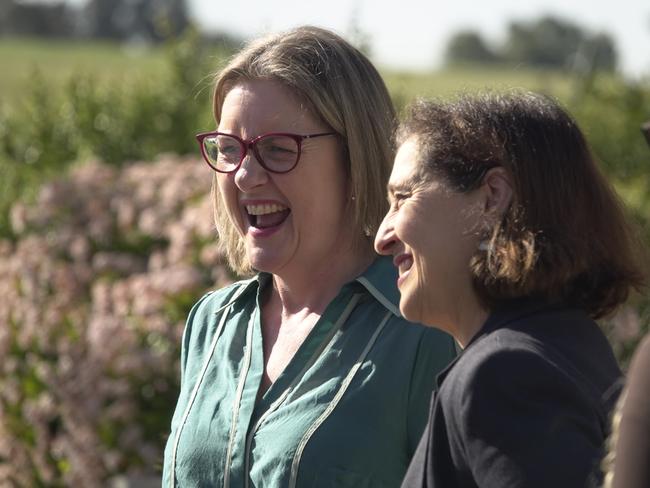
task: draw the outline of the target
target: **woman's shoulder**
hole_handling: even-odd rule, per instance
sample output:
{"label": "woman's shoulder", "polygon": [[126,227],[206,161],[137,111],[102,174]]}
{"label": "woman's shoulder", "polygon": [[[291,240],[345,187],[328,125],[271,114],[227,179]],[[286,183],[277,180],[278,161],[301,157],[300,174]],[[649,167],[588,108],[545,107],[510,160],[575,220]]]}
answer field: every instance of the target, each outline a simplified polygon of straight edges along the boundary
{"label": "woman's shoulder", "polygon": [[599,326],[584,310],[568,307],[557,306],[536,308],[521,312],[515,316],[506,317],[500,321],[498,317],[482,331],[472,343],[466,354],[468,363],[483,361],[493,356],[517,362],[526,357],[553,363],[564,369],[572,364],[577,368],[595,368],[599,365],[612,367],[616,373],[620,373],[610,344]]}
{"label": "woman's shoulder", "polygon": [[538,392],[563,390],[580,396],[594,405],[601,405],[605,410],[610,408],[620,387],[621,373],[612,350],[598,325],[585,314],[569,310],[557,310],[521,319],[491,331],[481,337],[463,353],[449,375],[448,389],[452,396],[469,394],[480,395],[482,391],[487,395],[503,390],[525,392],[533,397]]}
{"label": "woman's shoulder", "polygon": [[[563,486],[578,486],[574,480],[587,478],[599,454],[607,431],[609,413],[617,392],[616,365],[601,367],[609,360],[595,357],[589,363],[576,352],[558,351],[545,335],[532,334],[524,327],[503,325],[470,345],[448,373],[438,391],[434,415],[450,437],[449,443],[458,459],[465,459],[463,469],[470,469],[475,476],[491,486],[509,485],[498,475],[525,476],[517,486]],[[575,341],[580,335],[564,334],[561,340]],[[538,470],[540,461],[553,468],[546,472]],[[579,344],[570,351],[580,351]]]}
{"label": "woman's shoulder", "polygon": [[400,315],[392,315],[383,334],[381,340],[389,344],[392,350],[409,351],[415,352],[415,358],[428,356],[439,358],[446,364],[456,357],[458,351],[455,340],[448,334],[439,329],[432,327],[409,321]]}
{"label": "woman's shoulder", "polygon": [[223,310],[240,299],[244,299],[243,294],[254,282],[255,278],[237,281],[220,289],[206,292],[192,307],[187,318],[184,334],[184,342],[186,346],[189,340],[203,342],[210,337],[210,333],[214,331],[218,317]]}
{"label": "woman's shoulder", "polygon": [[211,290],[205,293],[194,305],[192,310],[203,313],[217,312],[221,308],[236,299],[243,294],[256,279],[257,278],[250,278],[236,281],[226,286],[216,290]]}

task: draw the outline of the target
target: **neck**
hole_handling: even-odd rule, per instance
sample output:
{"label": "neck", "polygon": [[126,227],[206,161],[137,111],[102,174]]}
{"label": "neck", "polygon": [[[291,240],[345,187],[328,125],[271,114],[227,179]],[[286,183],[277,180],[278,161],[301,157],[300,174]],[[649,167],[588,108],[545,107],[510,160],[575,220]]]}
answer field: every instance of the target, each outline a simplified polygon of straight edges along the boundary
{"label": "neck", "polygon": [[473,310],[465,310],[461,317],[458,318],[456,329],[452,334],[463,350],[472,339],[479,331],[489,315],[488,311],[479,306]]}
{"label": "neck", "polygon": [[362,273],[372,262],[376,257],[371,248],[367,247],[354,252],[349,250],[333,255],[325,262],[298,267],[297,271],[292,273],[279,273],[273,275],[273,288],[271,292],[270,301],[274,301],[279,304],[284,316],[303,312],[312,312],[321,314],[339,292],[341,287]]}
{"label": "neck", "polygon": [[443,330],[453,336],[458,343],[463,350],[471,340],[479,331],[489,316],[490,311],[482,306],[472,289],[457,289],[455,293],[446,295],[446,309],[443,314],[438,315],[435,319],[426,322],[432,325]]}

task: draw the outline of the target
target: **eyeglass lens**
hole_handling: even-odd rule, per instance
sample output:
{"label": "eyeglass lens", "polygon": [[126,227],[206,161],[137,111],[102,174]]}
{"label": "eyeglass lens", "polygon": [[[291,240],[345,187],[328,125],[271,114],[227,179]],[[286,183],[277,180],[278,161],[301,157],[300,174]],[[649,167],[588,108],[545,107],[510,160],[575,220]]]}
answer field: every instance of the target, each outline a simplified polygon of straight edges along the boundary
{"label": "eyeglass lens", "polygon": [[[263,166],[272,171],[282,172],[290,170],[296,165],[299,154],[298,141],[291,137],[280,135],[269,135],[261,138],[251,144],[250,150],[256,149],[256,157],[260,158]],[[203,141],[204,149],[210,163],[218,170],[226,172],[234,170],[244,157],[245,145],[235,138],[231,136],[221,134],[216,136],[206,137]]]}

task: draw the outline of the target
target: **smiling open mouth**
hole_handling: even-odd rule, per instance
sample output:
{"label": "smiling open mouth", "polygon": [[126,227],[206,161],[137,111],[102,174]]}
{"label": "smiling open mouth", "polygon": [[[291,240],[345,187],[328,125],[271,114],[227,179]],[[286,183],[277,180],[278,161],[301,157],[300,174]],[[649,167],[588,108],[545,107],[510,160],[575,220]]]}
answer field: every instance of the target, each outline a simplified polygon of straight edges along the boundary
{"label": "smiling open mouth", "polygon": [[246,205],[246,210],[250,225],[259,229],[264,229],[278,226],[283,223],[291,212],[290,208],[277,204],[261,204],[259,205]]}
{"label": "smiling open mouth", "polygon": [[397,282],[398,286],[405,280],[408,275],[413,264],[413,259],[412,255],[408,254],[400,254],[394,258],[393,262],[396,267],[398,271],[398,278]]}

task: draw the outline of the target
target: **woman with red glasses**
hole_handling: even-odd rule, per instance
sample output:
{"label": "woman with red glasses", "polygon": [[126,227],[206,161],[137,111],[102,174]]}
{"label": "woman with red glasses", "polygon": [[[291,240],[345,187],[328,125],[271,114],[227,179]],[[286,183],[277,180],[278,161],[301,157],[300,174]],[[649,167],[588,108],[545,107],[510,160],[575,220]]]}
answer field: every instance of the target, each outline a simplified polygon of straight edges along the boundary
{"label": "woman with red glasses", "polygon": [[181,389],[165,454],[163,486],[274,487],[393,487],[400,483],[424,427],[429,396],[436,375],[453,357],[456,349],[450,336],[409,323],[399,315],[395,272],[389,259],[376,256],[371,242],[386,207],[384,192],[392,160],[391,135],[395,115],[385,85],[367,58],[341,38],[323,29],[305,27],[252,42],[217,77],[214,94],[215,131],[197,135],[204,159],[214,171],[215,214],[220,243],[236,273],[251,277],[201,298],[190,313],[182,342]]}

